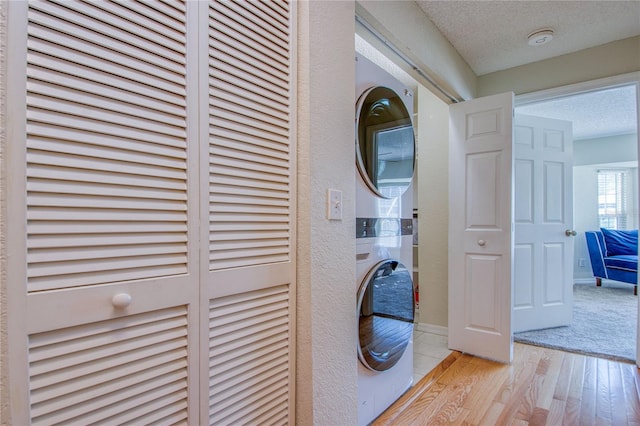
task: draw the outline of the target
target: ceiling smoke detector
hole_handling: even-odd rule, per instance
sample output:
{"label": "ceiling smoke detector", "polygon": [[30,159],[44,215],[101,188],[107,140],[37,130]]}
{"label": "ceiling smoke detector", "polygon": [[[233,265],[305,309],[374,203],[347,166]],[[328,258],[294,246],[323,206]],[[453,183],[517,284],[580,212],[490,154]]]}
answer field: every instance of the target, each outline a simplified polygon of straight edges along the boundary
{"label": "ceiling smoke detector", "polygon": [[528,45],[533,46],[540,46],[549,43],[553,38],[554,33],[552,29],[548,28],[543,28],[545,29],[540,29],[533,32],[529,34],[527,38],[528,40]]}

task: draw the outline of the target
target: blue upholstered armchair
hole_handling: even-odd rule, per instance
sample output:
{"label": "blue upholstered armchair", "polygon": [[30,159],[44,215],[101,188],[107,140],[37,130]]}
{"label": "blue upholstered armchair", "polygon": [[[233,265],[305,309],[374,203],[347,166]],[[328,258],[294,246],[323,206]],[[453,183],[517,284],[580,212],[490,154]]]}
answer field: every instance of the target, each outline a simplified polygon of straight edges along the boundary
{"label": "blue upholstered armchair", "polygon": [[638,259],[638,230],[632,230],[626,231],[601,228],[601,231],[587,231],[585,233],[593,274],[596,279],[596,285],[600,286],[602,278],[628,283],[634,285],[634,294],[637,294],[637,285],[638,275],[637,271]]}

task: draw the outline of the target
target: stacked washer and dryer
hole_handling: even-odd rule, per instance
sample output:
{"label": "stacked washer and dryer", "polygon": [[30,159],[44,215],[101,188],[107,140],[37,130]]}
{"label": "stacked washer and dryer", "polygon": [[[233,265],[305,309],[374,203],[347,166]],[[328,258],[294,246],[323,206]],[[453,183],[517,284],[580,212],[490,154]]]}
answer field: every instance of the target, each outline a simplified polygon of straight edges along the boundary
{"label": "stacked washer and dryer", "polygon": [[356,179],[356,237],[358,345],[358,425],[368,425],[406,391],[413,384],[413,334],[415,303],[415,294],[412,279],[413,258],[412,243],[413,192],[412,185],[415,163],[415,141],[412,123],[413,103],[413,92],[379,67],[360,55],[356,55],[356,152],[358,173]]}

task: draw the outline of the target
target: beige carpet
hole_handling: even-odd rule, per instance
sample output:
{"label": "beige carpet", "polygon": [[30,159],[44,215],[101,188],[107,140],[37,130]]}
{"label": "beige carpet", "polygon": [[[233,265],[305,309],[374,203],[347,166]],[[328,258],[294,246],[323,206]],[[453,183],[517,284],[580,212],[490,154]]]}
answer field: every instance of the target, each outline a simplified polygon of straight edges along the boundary
{"label": "beige carpet", "polygon": [[638,305],[638,296],[633,295],[633,286],[613,281],[603,280],[603,287],[597,287],[593,284],[574,284],[574,319],[571,326],[524,332],[515,334],[513,339],[517,342],[526,343],[621,361],[635,362],[636,352],[636,337]]}

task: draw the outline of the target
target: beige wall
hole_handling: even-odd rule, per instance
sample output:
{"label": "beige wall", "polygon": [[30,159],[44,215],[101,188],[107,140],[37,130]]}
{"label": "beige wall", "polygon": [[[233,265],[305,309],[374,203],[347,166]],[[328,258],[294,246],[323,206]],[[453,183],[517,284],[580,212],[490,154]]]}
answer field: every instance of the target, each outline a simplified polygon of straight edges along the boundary
{"label": "beige wall", "polygon": [[418,257],[420,290],[420,323],[445,327],[447,326],[448,282],[448,130],[448,106],[427,89],[421,86],[418,90],[418,126],[417,197],[419,241]]}
{"label": "beige wall", "polygon": [[[296,423],[300,425],[352,425],[357,423],[357,345],[355,247],[355,185],[354,114],[355,72],[354,49],[354,3],[350,1],[299,2],[299,76],[298,199],[298,219],[297,338]],[[343,221],[326,220],[326,194],[328,187],[343,191]]]}
{"label": "beige wall", "polygon": [[4,425],[9,423],[6,417],[8,411],[7,409],[9,401],[5,385],[6,381],[6,348],[7,326],[6,316],[6,287],[7,283],[6,274],[6,259],[5,228],[6,206],[5,193],[3,190],[6,180],[5,175],[5,165],[4,160],[5,156],[6,136],[5,130],[6,128],[6,104],[5,100],[6,88],[6,47],[7,43],[6,30],[6,18],[7,2],[0,2],[0,424]]}
{"label": "beige wall", "polygon": [[[298,312],[296,405],[298,425],[356,424],[357,418],[357,373],[355,291],[355,163],[353,118],[354,114],[354,15],[366,16],[369,23],[403,47],[423,67],[432,71],[443,86],[466,98],[474,97],[475,76],[459,55],[434,27],[415,3],[403,1],[334,1],[330,2],[299,2],[299,80],[298,233]],[[424,263],[435,270],[421,276],[425,321],[446,326],[447,282],[446,242],[447,238],[447,192],[446,175],[448,152],[446,141],[448,107],[435,96],[422,88],[427,103],[424,109],[433,111],[424,125],[440,135],[424,147],[428,168],[438,167],[439,177],[428,171],[419,173],[432,181],[423,198],[429,204],[423,217],[431,222],[423,227],[428,230],[425,238],[434,238],[434,244],[427,246],[424,252],[429,258]],[[344,220],[339,223],[325,219],[325,200],[327,187],[343,190]],[[432,200],[445,198],[435,207]]]}
{"label": "beige wall", "polygon": [[590,165],[608,163],[618,163],[638,160],[638,139],[637,134],[626,134],[599,138],[585,139],[574,141],[573,160],[573,166]]}
{"label": "beige wall", "polygon": [[[463,99],[470,99],[476,96],[476,76],[467,64],[453,47],[444,37],[417,4],[412,1],[396,1],[358,0],[356,4],[356,13],[363,18],[382,35],[420,68],[428,73],[433,80],[441,87]],[[409,69],[403,68],[419,82],[425,84],[424,80]]]}
{"label": "beige wall", "polygon": [[635,72],[640,70],[640,36],[610,43],[542,61],[488,74],[478,77],[477,86],[478,97],[512,91],[518,94],[528,93],[613,76]]}

